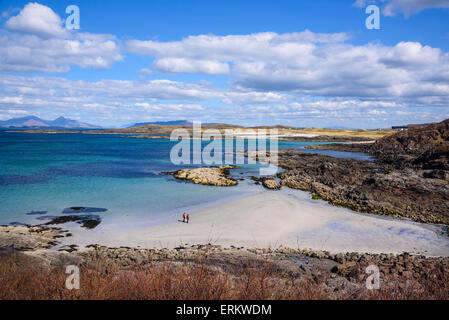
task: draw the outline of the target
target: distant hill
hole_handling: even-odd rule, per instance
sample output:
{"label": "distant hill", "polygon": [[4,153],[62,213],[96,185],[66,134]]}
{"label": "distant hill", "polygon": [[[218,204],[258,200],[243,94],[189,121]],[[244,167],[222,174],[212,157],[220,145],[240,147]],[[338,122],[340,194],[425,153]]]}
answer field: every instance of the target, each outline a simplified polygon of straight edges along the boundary
{"label": "distant hill", "polygon": [[164,125],[173,126],[191,126],[192,124],[192,122],[185,120],[174,120],[172,121],[164,121],[146,122],[142,122],[133,124],[129,126],[126,127],[129,128],[148,125],[159,125],[166,126]]}
{"label": "distant hill", "polygon": [[56,129],[101,129],[101,127],[82,122],[75,120],[65,118],[61,116],[54,120],[45,120],[35,116],[27,116],[25,117],[15,118],[3,121],[0,121],[0,128],[19,129],[31,129],[40,128],[51,129],[55,128]]}

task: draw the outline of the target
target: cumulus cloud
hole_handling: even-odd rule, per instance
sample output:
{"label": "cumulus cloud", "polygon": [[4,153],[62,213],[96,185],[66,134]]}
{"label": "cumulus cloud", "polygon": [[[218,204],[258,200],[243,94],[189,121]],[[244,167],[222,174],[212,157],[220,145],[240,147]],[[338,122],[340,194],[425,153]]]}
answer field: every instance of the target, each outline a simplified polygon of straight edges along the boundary
{"label": "cumulus cloud", "polygon": [[[277,103],[288,102],[293,98],[288,95],[272,92],[264,92],[246,91],[241,88],[227,89],[217,88],[206,82],[181,82],[162,79],[156,80],[141,80],[137,81],[123,80],[103,80],[91,82],[87,81],[74,81],[58,77],[30,77],[8,76],[0,76],[0,95],[11,102],[18,102],[30,105],[39,105],[42,97],[46,97],[49,103],[65,105],[73,104],[91,106],[97,101],[110,101],[106,104],[114,102],[127,103],[135,101],[134,105],[142,107],[156,106],[155,102],[159,100],[179,100],[186,101],[219,100],[225,103],[251,104],[258,103]],[[182,104],[191,109],[200,105],[193,103]]]}
{"label": "cumulus cloud", "polygon": [[82,101],[94,102],[98,100],[122,101],[123,102],[135,100],[162,99],[173,100],[177,99],[190,100],[204,100],[222,97],[223,93],[220,89],[214,88],[204,83],[195,83],[181,82],[162,79],[158,80],[141,81],[119,80],[81,81],[74,81],[59,77],[30,77],[8,76],[0,76],[0,90],[1,96],[12,96],[27,97],[31,99],[39,99],[42,97],[52,100],[63,101],[69,103],[79,103]]}
{"label": "cumulus cloud", "polygon": [[[2,75],[0,79],[0,118],[14,117],[18,114],[35,114],[49,118],[56,117],[62,114],[105,126],[141,121],[179,119],[199,120],[205,122],[220,122],[256,124],[267,124],[283,123],[301,126],[319,125],[324,126],[337,122],[349,125],[357,120],[357,125],[375,127],[390,123],[393,117],[408,117],[406,122],[424,122],[441,120],[447,112],[447,108],[436,108],[430,113],[428,108],[416,108],[412,111],[408,102],[377,99],[368,100],[346,97],[305,97],[300,95],[271,92],[250,91],[239,88],[221,89],[206,83],[188,83],[166,80],[125,81],[121,80],[75,81],[57,77],[29,77]],[[414,107],[429,106],[428,101],[415,102]],[[408,116],[398,111],[409,112]],[[216,103],[220,100],[226,104]]]}
{"label": "cumulus cloud", "polygon": [[0,117],[9,115],[11,110],[33,114],[40,114],[45,113],[47,118],[53,117],[63,114],[70,115],[77,114],[92,122],[105,124],[117,122],[133,121],[164,117],[168,119],[172,118],[185,117],[199,118],[204,111],[202,104],[195,101],[221,97],[222,93],[217,89],[211,88],[206,84],[177,82],[166,80],[136,81],[108,80],[94,81],[75,81],[57,77],[30,77],[3,75],[0,78]]}
{"label": "cumulus cloud", "polygon": [[6,27],[12,30],[33,34],[46,37],[60,37],[67,36],[67,30],[63,28],[62,23],[63,23],[59,16],[49,7],[36,3],[28,3],[20,12],[18,15],[10,18],[6,21]]}
{"label": "cumulus cloud", "polygon": [[8,19],[5,26],[13,32],[4,32],[0,39],[0,71],[15,72],[29,72],[62,73],[69,71],[71,66],[75,65],[84,68],[105,68],[124,58],[120,53],[120,48],[114,36],[109,35],[74,32],[70,32],[63,28],[60,17],[48,7],[35,3],[29,3],[21,10],[19,14]]}
{"label": "cumulus cloud", "polygon": [[[192,36],[176,42],[167,42],[132,40],[127,43],[128,50],[134,53],[151,55],[155,57],[154,67],[159,71],[170,72],[180,72],[210,74],[228,74],[230,69],[228,63],[239,57],[243,59],[247,57],[251,58],[258,57],[262,58],[267,57],[275,51],[286,54],[285,58],[289,57],[288,50],[294,55],[294,50],[302,47],[306,47],[312,43],[333,43],[347,40],[349,36],[345,33],[323,34],[306,31],[300,33],[278,34],[270,32],[247,35],[234,35],[222,36],[206,35]],[[264,51],[269,48],[269,52]]]}
{"label": "cumulus cloud", "polygon": [[[374,99],[410,101],[429,102],[449,105],[449,54],[440,49],[422,45],[417,42],[401,42],[393,46],[385,46],[380,44],[352,45],[346,42],[350,35],[342,33],[328,34],[317,34],[307,30],[300,33],[279,34],[273,33],[222,36],[208,35],[191,36],[180,41],[165,42],[132,40],[127,43],[130,51],[155,57],[154,66],[158,69],[175,72],[228,73],[236,87],[240,88],[241,93],[225,95],[224,101],[229,103],[242,102],[251,95],[254,102],[280,102],[282,97],[276,96],[273,92],[287,92],[306,95],[337,97],[350,97],[363,100]],[[268,96],[260,92],[271,92]]]}

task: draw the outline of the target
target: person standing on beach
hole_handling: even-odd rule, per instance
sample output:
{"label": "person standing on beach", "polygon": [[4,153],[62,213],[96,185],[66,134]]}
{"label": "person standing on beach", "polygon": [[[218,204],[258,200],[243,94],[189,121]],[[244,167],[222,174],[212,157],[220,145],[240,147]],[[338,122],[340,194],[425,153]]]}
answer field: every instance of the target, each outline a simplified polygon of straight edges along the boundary
{"label": "person standing on beach", "polygon": [[183,216],[183,222],[185,222],[186,218],[186,214],[184,211]]}
{"label": "person standing on beach", "polygon": [[190,217],[188,213],[186,219],[187,217],[187,223],[189,223]]}

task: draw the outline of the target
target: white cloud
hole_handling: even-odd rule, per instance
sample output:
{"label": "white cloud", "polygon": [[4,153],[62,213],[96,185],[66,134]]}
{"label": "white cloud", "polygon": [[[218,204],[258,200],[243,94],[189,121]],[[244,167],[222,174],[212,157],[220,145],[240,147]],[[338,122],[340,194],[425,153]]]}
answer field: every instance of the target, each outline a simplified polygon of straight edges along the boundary
{"label": "white cloud", "polygon": [[247,35],[235,35],[221,36],[207,35],[191,36],[180,41],[174,42],[143,41],[135,40],[128,41],[127,45],[130,52],[155,56],[154,66],[157,70],[165,72],[181,72],[211,74],[229,74],[229,62],[239,58],[267,58],[274,55],[282,55],[286,58],[293,57],[295,50],[309,47],[313,43],[334,43],[347,40],[349,37],[346,33],[320,34],[305,30],[304,32],[284,34],[280,35],[270,32]]}
{"label": "white cloud", "polygon": [[291,99],[288,95],[274,92],[269,92],[251,91],[245,90],[242,88],[238,88],[238,90],[230,91],[224,93],[224,97],[222,101],[229,104],[245,104],[264,103],[268,103],[268,104],[285,102]]}
{"label": "white cloud", "polygon": [[[71,105],[86,104],[93,105],[99,100],[107,100],[109,105],[114,102],[126,103],[134,100],[136,106],[156,106],[155,102],[159,100],[181,100],[185,101],[220,100],[229,104],[245,104],[264,103],[269,104],[287,102],[293,98],[288,95],[272,92],[260,92],[243,90],[242,88],[226,89],[217,88],[206,82],[181,82],[162,79],[158,80],[141,80],[137,81],[121,80],[103,80],[91,82],[87,81],[72,81],[64,78],[54,77],[30,77],[8,76],[0,76],[0,96],[4,96],[4,102],[16,102],[20,100],[22,104],[33,105],[47,104],[41,97],[46,97],[49,104]],[[182,103],[190,109],[198,109],[199,105],[194,103]]]}
{"label": "white cloud", "polygon": [[[449,54],[440,49],[422,45],[417,42],[401,42],[394,46],[385,46],[380,44],[352,45],[345,42],[350,36],[342,33],[328,34],[316,34],[307,30],[300,33],[281,34],[265,33],[223,36],[207,35],[191,36],[180,41],[165,42],[132,40],[128,42],[128,49],[135,53],[148,54],[155,57],[155,65],[158,70],[163,65],[169,72],[184,72],[211,73],[226,63],[230,69],[223,67],[233,81],[239,92],[225,95],[223,101],[230,103],[242,103],[250,96],[253,103],[272,103],[281,102],[283,96],[276,96],[274,92],[287,92],[306,95],[355,98],[364,100],[375,99],[415,102],[424,99],[434,102],[439,105],[449,105]],[[215,63],[216,68],[206,67]]]}
{"label": "white cloud", "polygon": [[406,16],[419,12],[426,9],[435,8],[449,8],[449,0],[390,0],[384,8],[382,13],[386,16],[394,16],[397,12],[401,12]]}
{"label": "white cloud", "polygon": [[202,106],[198,104],[151,104],[147,102],[142,102],[144,103],[135,103],[134,106],[142,108],[147,111],[166,111],[173,110],[177,111],[190,110],[203,110]]}
{"label": "white cloud", "polygon": [[0,103],[5,104],[22,105],[23,103],[23,99],[24,98],[15,96],[16,97],[1,97],[0,99]]}
{"label": "white cloud", "polygon": [[229,74],[229,68],[228,64],[216,61],[206,60],[199,60],[184,58],[162,58],[155,61],[154,66],[155,69],[161,72],[172,73],[189,73],[212,74]]}
{"label": "white cloud", "polygon": [[142,74],[150,75],[154,72],[150,69],[146,68],[143,68],[138,71]]}
{"label": "white cloud", "polygon": [[83,68],[104,68],[108,67],[113,63],[122,60],[118,45],[113,37],[104,35],[80,33],[70,39],[52,38],[44,39],[31,35],[8,35],[0,38],[0,71],[33,72],[56,73],[64,73],[70,70],[71,65],[76,65]]}
{"label": "white cloud", "polygon": [[120,48],[114,36],[109,35],[75,32],[71,33],[61,27],[61,18],[48,7],[35,3],[28,3],[17,16],[12,17],[6,22],[6,26],[15,32],[5,32],[0,37],[0,71],[15,72],[29,72],[62,73],[69,71],[71,66],[75,65],[84,68],[106,68],[114,63],[123,59],[120,53]]}
{"label": "white cloud", "polygon": [[407,17],[412,14],[417,13],[424,10],[434,8],[449,8],[449,0],[379,0],[356,0],[353,4],[353,6],[361,8],[365,7],[370,4],[383,5],[382,13],[386,16],[395,16],[399,12]]}
{"label": "white cloud", "polygon": [[[283,123],[299,126],[324,125],[333,125],[337,122],[359,127],[368,126],[375,127],[391,123],[391,119],[406,116],[397,111],[410,112],[407,122],[411,122],[418,117],[426,116],[424,121],[436,121],[447,116],[448,107],[435,108],[430,114],[427,108],[416,108],[410,111],[410,104],[403,101],[375,99],[367,100],[345,97],[306,97],[292,93],[261,92],[245,90],[241,88],[227,89],[216,88],[206,83],[185,83],[167,80],[125,81],[121,80],[75,81],[57,77],[28,77],[0,75],[0,118],[9,118],[21,114],[36,114],[45,118],[53,118],[62,114],[70,117],[73,115],[85,121],[106,126],[145,121],[178,119],[199,120],[206,122],[246,123],[252,125],[259,123]],[[429,100],[417,101],[416,106],[428,106]],[[229,104],[220,104],[218,100],[221,100]],[[376,121],[369,120],[376,116]]]}
{"label": "white cloud", "polygon": [[6,27],[12,30],[33,34],[46,37],[62,37],[68,34],[67,30],[63,28],[61,19],[51,8],[37,3],[28,3],[21,11],[18,15],[10,18],[6,22]]}
{"label": "white cloud", "polygon": [[222,97],[221,91],[210,87],[206,84],[192,83],[184,83],[166,80],[138,81],[104,80],[91,82],[87,81],[75,81],[57,77],[27,77],[7,75],[0,75],[0,117],[7,117],[11,110],[44,116],[50,118],[64,114],[68,116],[76,114],[85,120],[106,125],[111,123],[118,124],[128,121],[136,121],[161,117],[166,119],[187,118],[198,119],[205,114],[203,105],[195,101],[200,100]]}
{"label": "white cloud", "polygon": [[58,77],[30,77],[8,76],[0,76],[0,95],[12,97],[14,96],[25,97],[32,99],[38,99],[45,97],[50,101],[55,100],[69,104],[74,104],[83,101],[94,102],[100,99],[114,101],[121,101],[157,99],[162,99],[173,100],[177,99],[190,100],[202,100],[219,98],[223,96],[222,91],[205,83],[188,83],[166,80],[134,81],[124,80],[103,80],[91,82],[87,81],[74,81]]}

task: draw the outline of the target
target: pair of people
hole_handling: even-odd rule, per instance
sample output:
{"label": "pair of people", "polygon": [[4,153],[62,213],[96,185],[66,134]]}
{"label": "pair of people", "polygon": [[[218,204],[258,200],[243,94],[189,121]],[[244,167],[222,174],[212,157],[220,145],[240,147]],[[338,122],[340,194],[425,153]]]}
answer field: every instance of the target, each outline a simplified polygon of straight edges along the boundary
{"label": "pair of people", "polygon": [[188,223],[189,223],[190,218],[189,214],[183,213],[183,222]]}

